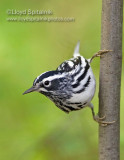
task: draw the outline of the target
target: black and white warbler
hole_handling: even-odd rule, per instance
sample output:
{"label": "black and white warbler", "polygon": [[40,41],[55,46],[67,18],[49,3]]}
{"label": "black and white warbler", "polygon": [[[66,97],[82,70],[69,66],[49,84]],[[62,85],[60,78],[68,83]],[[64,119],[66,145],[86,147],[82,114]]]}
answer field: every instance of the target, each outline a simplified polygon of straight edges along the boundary
{"label": "black and white warbler", "polygon": [[79,110],[87,106],[91,107],[93,118],[94,120],[104,125],[114,123],[112,122],[106,122],[102,120],[106,117],[99,118],[98,116],[95,116],[93,105],[91,102],[92,98],[94,97],[96,85],[95,78],[91,68],[90,64],[93,58],[96,57],[100,56],[104,53],[106,53],[110,51],[108,50],[102,50],[95,54],[92,58],[87,60],[82,56],[79,54],[79,50],[80,42],[78,42],[75,48],[73,58],[70,59],[63,62],[56,70],[50,71],[43,73],[36,78],[33,83],[33,86],[22,94],[26,94],[34,91],[36,91],[43,94],[53,101],[57,107],[64,111],[64,112],[69,113],[69,112]]}

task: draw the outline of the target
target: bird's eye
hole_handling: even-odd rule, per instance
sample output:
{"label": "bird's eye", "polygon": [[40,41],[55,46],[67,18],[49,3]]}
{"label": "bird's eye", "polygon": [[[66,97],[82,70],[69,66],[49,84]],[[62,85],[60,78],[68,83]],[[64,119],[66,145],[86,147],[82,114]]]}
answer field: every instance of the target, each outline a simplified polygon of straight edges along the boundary
{"label": "bird's eye", "polygon": [[50,85],[50,81],[46,80],[45,82],[44,80],[44,85],[48,87]]}

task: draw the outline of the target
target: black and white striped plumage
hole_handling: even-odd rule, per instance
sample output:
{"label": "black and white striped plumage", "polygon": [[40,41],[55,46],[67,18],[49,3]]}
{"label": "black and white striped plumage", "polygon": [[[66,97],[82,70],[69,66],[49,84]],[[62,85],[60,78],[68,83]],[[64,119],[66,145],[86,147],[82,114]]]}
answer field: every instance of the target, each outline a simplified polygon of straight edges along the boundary
{"label": "black and white striped plumage", "polygon": [[76,47],[75,46],[74,57],[68,60],[63,62],[57,69],[53,71],[49,71],[44,73],[39,76],[34,80],[33,87],[23,93],[25,94],[33,91],[37,91],[43,94],[52,100],[56,105],[59,108],[67,113],[71,111],[79,110],[89,105],[93,97],[95,92],[95,88],[96,84],[95,85],[95,80],[90,64],[90,60],[85,59],[84,57],[79,54],[79,41]]}

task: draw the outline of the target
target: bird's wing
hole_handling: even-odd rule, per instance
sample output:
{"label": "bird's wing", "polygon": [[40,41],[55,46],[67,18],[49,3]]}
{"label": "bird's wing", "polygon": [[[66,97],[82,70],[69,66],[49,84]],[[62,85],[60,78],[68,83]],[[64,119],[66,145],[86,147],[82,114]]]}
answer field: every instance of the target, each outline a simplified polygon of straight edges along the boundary
{"label": "bird's wing", "polygon": [[75,57],[63,62],[62,65],[61,63],[57,69],[57,71],[71,72],[73,69],[74,71],[77,66],[81,66],[81,56],[77,56],[79,57]]}
{"label": "bird's wing", "polygon": [[79,51],[80,46],[80,42],[79,40],[74,50],[74,54],[73,55],[74,57],[70,59],[65,61],[61,64],[59,66],[56,70],[59,71],[69,72],[75,69],[75,66],[80,65],[81,65],[81,57]]}

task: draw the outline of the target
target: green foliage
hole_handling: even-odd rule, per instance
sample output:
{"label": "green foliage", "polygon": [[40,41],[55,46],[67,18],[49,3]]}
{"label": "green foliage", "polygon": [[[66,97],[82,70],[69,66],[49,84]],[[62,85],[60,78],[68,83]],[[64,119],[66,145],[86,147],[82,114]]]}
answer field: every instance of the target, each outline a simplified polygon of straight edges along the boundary
{"label": "green foliage", "polygon": [[[101,15],[101,1],[94,0],[94,1],[79,0],[73,1],[59,1],[55,0],[51,1],[13,1],[2,1],[0,6],[2,18],[0,24],[0,102],[0,159],[5,160],[65,160],[72,160],[79,159],[94,160],[98,159],[98,124],[93,121],[90,109],[87,108],[81,111],[73,112],[68,115],[59,110],[52,102],[42,95],[35,93],[23,96],[22,93],[31,86],[34,79],[40,74],[48,70],[56,69],[59,64],[64,60],[72,57],[74,47],[79,39],[81,42],[81,53],[84,57],[89,58],[97,51],[100,49]],[[6,22],[7,15],[5,10],[10,9],[16,9],[23,10],[28,8],[35,9],[50,9],[54,12],[52,16],[59,17],[61,16],[66,17],[75,17],[75,22],[20,22]],[[96,77],[97,85],[96,93],[93,101],[94,102],[96,114],[98,110],[99,62],[99,58],[93,61],[92,67]],[[121,125],[121,147],[124,148],[124,126]],[[122,107],[121,110],[121,121],[124,121],[124,115],[123,117],[124,108]],[[124,106],[124,102],[121,98],[121,105]],[[124,157],[123,150],[120,155]],[[124,94],[124,90],[122,90],[122,95]],[[121,87],[124,88],[123,82]],[[122,78],[124,81],[124,74]]]}

